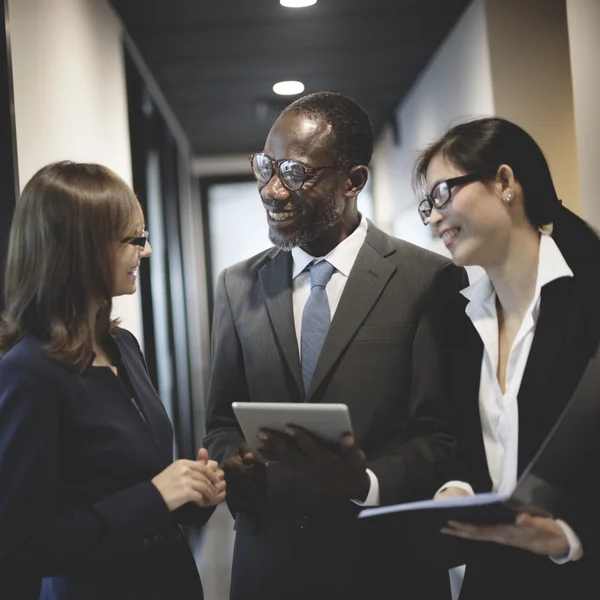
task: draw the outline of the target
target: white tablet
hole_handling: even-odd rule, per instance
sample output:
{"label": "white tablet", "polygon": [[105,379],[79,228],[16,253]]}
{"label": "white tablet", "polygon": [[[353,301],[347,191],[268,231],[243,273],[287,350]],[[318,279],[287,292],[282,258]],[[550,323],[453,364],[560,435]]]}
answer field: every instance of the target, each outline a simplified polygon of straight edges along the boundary
{"label": "white tablet", "polygon": [[287,425],[296,425],[332,443],[339,443],[344,435],[352,432],[352,428],[348,408],[345,404],[282,403],[274,402],[265,403],[259,402],[233,402],[232,407],[248,444],[257,458],[261,457],[257,452],[257,448],[261,443],[257,436],[260,429],[264,428],[284,432]]}

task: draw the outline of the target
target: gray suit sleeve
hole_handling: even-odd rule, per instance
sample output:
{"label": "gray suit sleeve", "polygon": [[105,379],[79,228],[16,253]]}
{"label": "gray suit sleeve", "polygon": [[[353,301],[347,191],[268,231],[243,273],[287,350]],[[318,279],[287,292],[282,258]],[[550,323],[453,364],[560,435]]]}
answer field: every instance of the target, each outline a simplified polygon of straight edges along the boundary
{"label": "gray suit sleeve", "polygon": [[439,273],[428,294],[413,342],[409,419],[406,434],[392,439],[369,461],[368,466],[378,478],[381,504],[389,504],[430,498],[451,473],[454,460],[456,442],[450,428],[449,398],[445,396],[443,386],[441,349],[436,322],[439,306],[454,296],[468,284],[466,272],[449,263]]}
{"label": "gray suit sleeve", "polygon": [[219,276],[216,288],[212,333],[212,345],[211,349],[212,363],[211,378],[208,397],[206,433],[203,444],[207,449],[212,459],[222,462],[237,451],[244,440],[231,406],[234,401],[240,402],[249,400],[242,349],[233,318],[227,286],[228,272],[226,268]]}

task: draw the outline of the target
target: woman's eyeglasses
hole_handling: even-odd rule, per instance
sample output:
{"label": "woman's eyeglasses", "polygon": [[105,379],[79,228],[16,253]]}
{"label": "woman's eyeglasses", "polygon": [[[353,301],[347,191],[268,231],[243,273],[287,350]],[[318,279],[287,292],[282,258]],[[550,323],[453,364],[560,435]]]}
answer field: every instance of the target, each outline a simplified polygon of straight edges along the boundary
{"label": "woman's eyeglasses", "polygon": [[283,185],[290,191],[296,191],[300,189],[305,181],[313,177],[319,172],[326,169],[337,168],[340,166],[335,165],[320,167],[308,167],[297,161],[286,159],[275,160],[263,153],[256,153],[249,156],[253,175],[262,187],[270,181],[274,174],[277,174]]}
{"label": "woman's eyeglasses", "polygon": [[429,225],[432,208],[440,209],[444,208],[451,200],[451,190],[456,186],[484,179],[480,176],[475,174],[470,174],[440,181],[436,184],[430,193],[422,200],[418,206],[418,211],[424,225]]}
{"label": "woman's eyeglasses", "polygon": [[148,240],[149,236],[149,232],[145,229],[140,237],[132,238],[128,238],[121,240],[121,243],[124,243],[136,246],[138,246],[142,249],[144,248]]}

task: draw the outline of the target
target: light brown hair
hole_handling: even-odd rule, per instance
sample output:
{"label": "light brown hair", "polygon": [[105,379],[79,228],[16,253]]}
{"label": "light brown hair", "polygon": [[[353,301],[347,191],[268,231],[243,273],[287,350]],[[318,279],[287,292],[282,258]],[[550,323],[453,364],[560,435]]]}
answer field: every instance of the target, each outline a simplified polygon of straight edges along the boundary
{"label": "light brown hair", "polygon": [[65,161],[51,164],[38,171],[26,185],[16,206],[10,234],[5,283],[6,309],[0,324],[0,358],[28,333],[49,340],[45,350],[51,358],[80,373],[91,361],[93,333],[89,315],[95,303],[101,306],[95,326],[96,340],[101,341],[117,323],[110,320],[114,280],[114,243],[138,235],[143,225],[143,215],[139,202],[130,187],[115,173],[102,165]]}

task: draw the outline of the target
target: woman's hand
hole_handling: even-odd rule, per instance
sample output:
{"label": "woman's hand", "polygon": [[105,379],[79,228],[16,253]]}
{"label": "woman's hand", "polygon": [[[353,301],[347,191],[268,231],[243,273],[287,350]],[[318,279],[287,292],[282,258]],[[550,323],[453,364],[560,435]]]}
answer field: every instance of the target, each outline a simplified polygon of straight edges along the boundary
{"label": "woman's hand", "polygon": [[433,500],[442,500],[454,498],[465,497],[473,495],[461,487],[453,486],[449,486],[436,493]]}
{"label": "woman's hand", "polygon": [[213,506],[225,499],[225,482],[223,471],[219,469],[217,462],[208,460],[208,456],[200,453],[205,449],[200,449],[197,461],[183,459],[177,460],[152,479],[152,483],[156,486],[167,506],[171,512],[191,501],[201,507]]}
{"label": "woman's hand", "polygon": [[474,525],[451,521],[441,530],[443,533],[470,540],[493,542],[526,550],[538,554],[556,558],[567,556],[570,549],[568,540],[562,528],[553,518],[534,516],[521,512],[517,517],[513,525]]}

